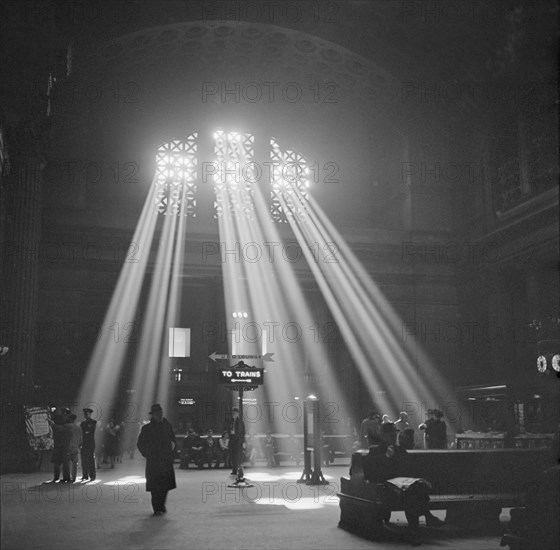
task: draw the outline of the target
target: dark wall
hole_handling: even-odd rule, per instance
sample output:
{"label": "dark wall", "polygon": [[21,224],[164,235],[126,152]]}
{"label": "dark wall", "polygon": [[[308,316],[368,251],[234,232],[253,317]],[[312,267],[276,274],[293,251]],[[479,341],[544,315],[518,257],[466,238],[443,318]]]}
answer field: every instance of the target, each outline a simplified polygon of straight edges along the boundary
{"label": "dark wall", "polygon": [[[282,12],[249,14],[246,2],[236,3],[238,13],[226,12],[225,3],[185,2],[110,2],[44,2],[22,7],[8,2],[5,20],[14,24],[5,39],[12,55],[1,127],[39,128],[31,146],[8,140],[7,151],[22,149],[42,158],[40,234],[37,239],[38,290],[27,289],[37,297],[37,351],[27,368],[39,382],[38,400],[74,398],[87,366],[98,327],[108,305],[154,173],[156,147],[167,140],[220,125],[246,129],[263,141],[272,135],[318,162],[320,178],[311,192],[356,253],[402,319],[401,340],[423,345],[441,373],[453,386],[533,379],[537,335],[527,330],[528,321],[558,315],[557,133],[554,4],[500,3],[500,13],[474,12],[455,20],[403,12],[402,2],[335,2],[314,12],[318,3],[301,3],[297,18]],[[185,322],[199,327],[208,319],[219,323],[224,312],[215,295],[222,287],[221,265],[201,262],[201,242],[218,238],[216,222],[201,219],[192,225],[185,268],[192,273],[183,283]],[[305,96],[293,103],[280,94],[274,101],[246,99],[248,82],[297,83]],[[346,396],[356,398],[358,375],[346,345],[342,341],[332,349],[343,367]],[[212,365],[208,359],[215,341],[193,346],[192,371],[203,375]],[[202,378],[196,391],[211,400],[213,385]],[[220,89],[238,86],[241,92],[222,98]],[[5,272],[8,300],[16,282]],[[337,167],[335,182],[328,178],[327,162]],[[297,273],[302,282],[312,277],[304,265]],[[46,97],[44,84],[49,74],[56,79]]]}

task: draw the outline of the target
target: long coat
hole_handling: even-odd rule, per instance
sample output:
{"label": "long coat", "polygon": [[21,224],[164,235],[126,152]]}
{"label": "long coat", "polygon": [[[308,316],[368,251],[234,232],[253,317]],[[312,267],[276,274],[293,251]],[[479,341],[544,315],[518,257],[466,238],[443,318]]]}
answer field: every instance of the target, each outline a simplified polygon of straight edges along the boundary
{"label": "long coat", "polygon": [[446,424],[444,421],[429,418],[424,424],[427,447],[429,449],[447,449],[447,441]]}
{"label": "long coat", "polygon": [[80,426],[82,430],[82,448],[85,450],[89,450],[93,451],[95,448],[95,433],[97,421],[89,418],[81,422]]}
{"label": "long coat", "polygon": [[72,429],[69,423],[64,423],[60,420],[58,420],[52,425],[53,433],[54,447],[52,455],[51,462],[55,464],[60,464],[66,460],[66,455],[68,451],[72,436]]}
{"label": "long coat", "polygon": [[161,423],[154,420],[143,426],[139,435],[137,445],[140,452],[146,459],[146,490],[150,492],[153,491],[167,491],[176,488],[176,483],[174,469],[174,454],[172,449],[173,445],[176,441],[171,424],[164,417]]}

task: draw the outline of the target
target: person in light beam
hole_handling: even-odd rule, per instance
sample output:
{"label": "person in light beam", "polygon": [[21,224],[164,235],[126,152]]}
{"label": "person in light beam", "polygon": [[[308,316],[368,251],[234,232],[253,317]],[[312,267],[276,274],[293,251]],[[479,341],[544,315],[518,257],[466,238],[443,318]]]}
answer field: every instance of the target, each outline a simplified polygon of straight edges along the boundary
{"label": "person in light beam", "polygon": [[228,431],[230,435],[229,440],[229,449],[232,465],[232,469],[231,474],[236,476],[238,468],[242,463],[243,457],[243,443],[245,439],[245,426],[243,421],[240,417],[238,408],[232,408],[232,418],[228,426]]}
{"label": "person in light beam", "polygon": [[161,405],[153,404],[150,411],[151,421],[143,426],[138,439],[137,446],[140,452],[146,459],[146,491],[152,492],[152,505],[155,516],[160,516],[167,512],[165,504],[168,491],[176,488],[176,482],[173,463],[176,440],[172,427],[168,420],[163,417],[163,411]]}
{"label": "person in light beam", "polygon": [[362,422],[360,428],[360,437],[363,444],[364,448],[368,448],[370,444],[382,442],[381,433],[380,415],[376,411],[372,409],[367,416]]}

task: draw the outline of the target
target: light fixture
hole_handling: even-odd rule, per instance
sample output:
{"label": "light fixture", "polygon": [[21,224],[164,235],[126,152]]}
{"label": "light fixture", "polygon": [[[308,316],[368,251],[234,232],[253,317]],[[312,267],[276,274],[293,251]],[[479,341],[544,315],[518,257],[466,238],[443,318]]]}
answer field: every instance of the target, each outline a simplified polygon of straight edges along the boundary
{"label": "light fixture", "polygon": [[541,355],[537,358],[537,368],[539,372],[543,373],[546,371],[547,367],[547,361],[545,356]]}

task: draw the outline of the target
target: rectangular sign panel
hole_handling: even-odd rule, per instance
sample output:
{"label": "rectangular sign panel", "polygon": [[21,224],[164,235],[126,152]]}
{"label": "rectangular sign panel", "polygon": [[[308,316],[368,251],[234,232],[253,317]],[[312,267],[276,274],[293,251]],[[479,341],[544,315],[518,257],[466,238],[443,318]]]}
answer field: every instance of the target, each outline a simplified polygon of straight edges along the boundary
{"label": "rectangular sign panel", "polygon": [[190,328],[173,328],[169,327],[169,357],[190,357],[190,349],[191,333]]}

